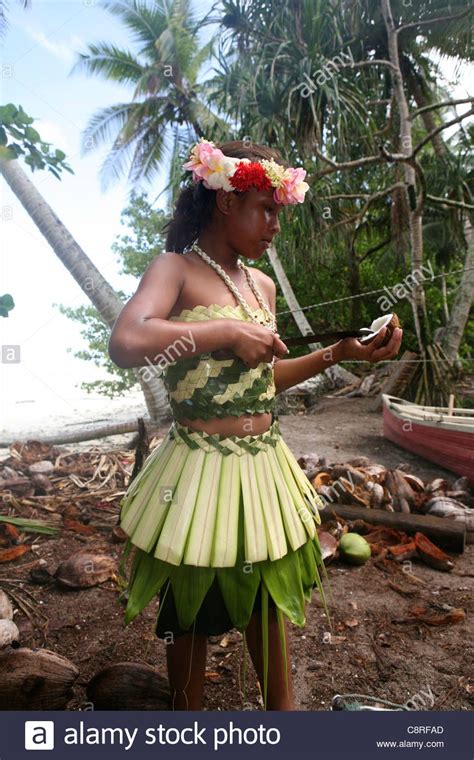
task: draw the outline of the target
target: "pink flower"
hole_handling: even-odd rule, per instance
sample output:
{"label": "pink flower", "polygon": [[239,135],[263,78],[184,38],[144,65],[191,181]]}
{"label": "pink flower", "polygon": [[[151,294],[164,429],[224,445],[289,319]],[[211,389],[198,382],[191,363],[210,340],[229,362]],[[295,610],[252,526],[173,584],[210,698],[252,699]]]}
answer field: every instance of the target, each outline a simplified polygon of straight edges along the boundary
{"label": "pink flower", "polygon": [[275,201],[284,205],[303,202],[305,193],[309,189],[309,185],[304,180],[306,174],[306,170],[299,168],[287,168],[285,172],[281,185],[275,189],[274,194]]}
{"label": "pink flower", "polygon": [[222,188],[227,191],[231,191],[234,189],[230,183],[228,178],[234,173],[236,165],[240,162],[240,159],[227,158],[220,149],[215,147],[212,142],[202,141],[193,148],[191,155],[191,160],[183,164],[183,169],[193,170],[193,181],[197,181],[202,180],[204,185],[207,189],[215,189]]}
{"label": "pink flower", "polygon": [[191,159],[182,165],[184,169],[193,171],[193,181],[198,181],[204,177],[203,172],[206,170],[208,157],[215,151],[217,150],[211,142],[202,140],[202,141],[196,144],[191,152]]}

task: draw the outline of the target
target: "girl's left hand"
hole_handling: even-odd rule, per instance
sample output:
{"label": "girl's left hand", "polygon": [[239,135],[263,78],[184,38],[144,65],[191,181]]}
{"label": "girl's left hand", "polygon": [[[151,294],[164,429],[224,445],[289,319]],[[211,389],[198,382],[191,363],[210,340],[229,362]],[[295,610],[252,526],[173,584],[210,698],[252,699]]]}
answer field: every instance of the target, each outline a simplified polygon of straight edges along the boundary
{"label": "girl's left hand", "polygon": [[342,360],[362,360],[374,363],[384,360],[393,359],[399,352],[404,331],[400,328],[396,328],[386,346],[381,347],[387,328],[384,328],[376,338],[370,344],[363,344],[356,338],[346,338],[340,341],[339,344],[342,356]]}

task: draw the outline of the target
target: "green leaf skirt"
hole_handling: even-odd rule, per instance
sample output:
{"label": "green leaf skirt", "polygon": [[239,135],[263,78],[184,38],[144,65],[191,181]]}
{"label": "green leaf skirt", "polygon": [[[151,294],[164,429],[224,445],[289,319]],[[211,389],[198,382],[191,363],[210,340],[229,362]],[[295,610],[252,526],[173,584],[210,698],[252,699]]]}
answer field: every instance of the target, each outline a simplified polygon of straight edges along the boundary
{"label": "green leaf skirt", "polygon": [[[125,623],[130,623],[158,594],[160,599],[155,632],[163,638],[188,632],[211,633],[223,625],[244,632],[254,611],[261,615],[263,638],[265,675],[268,668],[268,607],[274,605],[278,619],[281,647],[286,660],[284,618],[301,627],[305,625],[305,604],[311,601],[313,588],[317,587],[329,620],[321,576],[327,577],[321,556],[317,527],[321,521],[319,510],[325,506],[281,436],[278,419],[264,434],[226,437],[193,431],[175,420],[161,443],[148,457],[122,499],[120,525],[128,536],[120,568],[126,600]],[[131,559],[128,575],[125,568],[130,553]],[[263,696],[266,704],[266,676]]]}

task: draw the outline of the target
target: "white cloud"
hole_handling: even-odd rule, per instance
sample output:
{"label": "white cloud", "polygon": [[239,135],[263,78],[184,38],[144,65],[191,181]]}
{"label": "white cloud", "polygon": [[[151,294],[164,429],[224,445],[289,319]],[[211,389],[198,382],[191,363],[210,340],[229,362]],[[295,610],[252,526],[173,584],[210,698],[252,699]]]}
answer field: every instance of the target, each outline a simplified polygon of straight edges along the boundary
{"label": "white cloud", "polygon": [[45,33],[34,28],[29,25],[25,25],[24,30],[35,42],[55,57],[67,63],[72,65],[75,59],[75,51],[85,47],[84,39],[75,34],[70,34],[67,41],[55,42]]}
{"label": "white cloud", "polygon": [[41,136],[42,140],[48,143],[52,144],[53,148],[57,148],[63,150],[66,154],[70,156],[75,152],[73,146],[61,127],[58,122],[54,122],[47,119],[40,119],[35,120],[35,127]]}

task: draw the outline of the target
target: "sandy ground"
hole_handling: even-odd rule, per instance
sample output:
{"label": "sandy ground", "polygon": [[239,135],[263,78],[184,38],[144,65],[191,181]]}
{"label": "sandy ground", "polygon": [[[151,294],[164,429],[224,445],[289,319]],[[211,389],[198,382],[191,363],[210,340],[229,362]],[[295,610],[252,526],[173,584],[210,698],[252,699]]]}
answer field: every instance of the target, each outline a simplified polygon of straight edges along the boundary
{"label": "sandy ground", "polygon": [[[363,567],[351,567],[338,561],[329,565],[325,590],[329,598],[335,636],[328,637],[328,625],[316,591],[308,608],[305,628],[289,625],[294,691],[298,710],[329,710],[333,695],[355,693],[375,696],[402,704],[413,698],[419,710],[472,710],[474,702],[473,690],[472,561],[474,549],[471,544],[462,555],[454,555],[455,567],[451,573],[440,572],[414,561],[413,570],[419,581],[411,584],[405,572],[377,564],[372,557]],[[85,687],[91,676],[109,663],[134,660],[148,663],[165,674],[165,644],[152,633],[157,607],[153,604],[125,630],[122,620],[123,609],[118,602],[116,584],[108,582],[99,587],[65,593],[52,586],[28,586],[50,623],[44,639],[23,614],[16,616],[24,646],[44,646],[70,658],[81,671],[68,710],[88,709]],[[282,433],[296,456],[313,452],[327,457],[328,462],[342,462],[361,453],[392,468],[407,461],[412,472],[424,478],[442,476],[454,480],[455,476],[382,439],[382,414],[368,411],[369,401],[359,398],[348,399],[322,398],[308,415],[280,416]],[[204,710],[262,710],[257,678],[249,662],[246,695],[242,694],[241,669],[242,636],[236,631],[209,640]],[[74,534],[66,533],[59,539],[40,538],[36,555],[45,559],[52,573],[60,561],[85,547],[120,558],[121,546],[111,543],[107,534],[86,543]],[[434,627],[414,621],[409,615],[410,607],[424,605],[438,614],[449,607],[465,609],[466,619],[454,625]],[[8,566],[8,576],[27,579],[28,571],[21,571],[30,554]]]}

